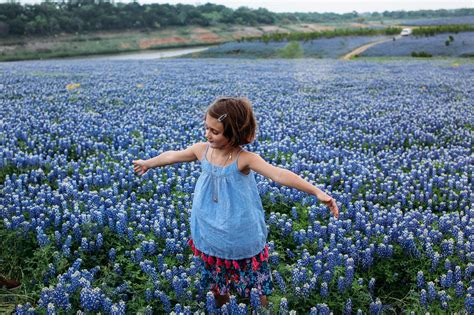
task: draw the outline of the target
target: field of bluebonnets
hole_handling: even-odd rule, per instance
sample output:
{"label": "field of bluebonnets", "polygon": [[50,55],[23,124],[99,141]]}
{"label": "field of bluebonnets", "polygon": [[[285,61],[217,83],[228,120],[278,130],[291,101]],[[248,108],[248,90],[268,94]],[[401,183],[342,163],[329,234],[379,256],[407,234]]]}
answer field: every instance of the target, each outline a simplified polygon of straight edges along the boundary
{"label": "field of bluebonnets", "polygon": [[143,178],[133,174],[131,160],[152,157],[165,150],[180,149],[203,139],[203,111],[218,95],[244,95],[252,100],[259,122],[258,139],[246,148],[262,155],[267,161],[294,171],[335,196],[342,212],[338,221],[315,198],[256,176],[269,227],[270,261],[275,289],[269,300],[271,313],[349,314],[414,313],[474,312],[474,273],[473,144],[474,119],[473,84],[474,64],[439,61],[344,62],[333,60],[262,61],[213,59],[195,60],[182,59],[161,61],[49,61],[0,64],[0,108],[1,114],[0,145],[0,274],[22,280],[22,287],[14,291],[0,290],[0,307],[20,314],[91,313],[119,314],[141,312],[147,314],[162,312],[244,314],[252,307],[262,311],[258,299],[233,297],[230,303],[217,312],[213,299],[199,284],[200,259],[194,258],[187,244],[193,187],[200,173],[199,162],[178,164],[150,171]]}
{"label": "field of bluebonnets", "polygon": [[[456,57],[474,57],[474,32],[461,32],[459,33],[443,33],[432,36],[425,37],[409,36],[398,38],[397,40],[384,42],[371,47],[359,55],[365,57],[405,56],[410,56],[414,52],[424,52],[432,55],[433,56]],[[445,43],[449,40],[448,44]]]}
{"label": "field of bluebonnets", "polygon": [[470,24],[474,24],[474,16],[460,16],[456,17],[436,18],[434,18],[408,20],[401,22],[398,23],[402,25],[419,26],[424,26],[445,25],[449,25]]}
{"label": "field of bluebonnets", "polygon": [[[199,57],[214,58],[218,57],[231,58],[248,58],[252,59],[259,58],[279,58],[279,50],[283,49],[288,43],[288,41],[282,41],[278,42],[272,41],[265,43],[258,41],[245,41],[241,42],[230,42],[219,45],[197,53],[191,54]],[[302,51],[302,57],[309,58],[337,58],[346,54],[358,47],[371,42],[384,38],[384,36],[340,36],[332,38],[323,38],[306,41],[300,41],[299,44]]]}

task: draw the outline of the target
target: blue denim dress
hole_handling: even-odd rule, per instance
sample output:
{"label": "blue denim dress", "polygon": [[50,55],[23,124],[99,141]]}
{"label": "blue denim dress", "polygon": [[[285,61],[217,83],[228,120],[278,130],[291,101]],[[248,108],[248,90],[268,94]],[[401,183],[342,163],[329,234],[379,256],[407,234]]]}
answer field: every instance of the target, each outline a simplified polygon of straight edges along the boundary
{"label": "blue denim dress", "polygon": [[193,247],[208,256],[212,256],[230,260],[237,260],[252,257],[265,250],[268,233],[265,221],[264,211],[253,171],[246,175],[239,171],[237,163],[240,152],[232,163],[224,167],[213,165],[206,158],[209,144],[201,161],[202,172],[195,187],[190,226]]}

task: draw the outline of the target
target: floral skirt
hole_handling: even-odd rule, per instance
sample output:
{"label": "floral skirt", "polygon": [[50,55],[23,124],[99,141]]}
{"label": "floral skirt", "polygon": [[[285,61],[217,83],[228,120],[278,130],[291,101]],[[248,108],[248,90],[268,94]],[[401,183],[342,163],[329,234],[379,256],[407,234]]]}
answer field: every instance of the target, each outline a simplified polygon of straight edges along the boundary
{"label": "floral skirt", "polygon": [[270,295],[273,290],[273,286],[272,277],[268,262],[268,244],[263,251],[252,257],[238,260],[228,260],[213,256],[209,256],[195,248],[192,238],[188,242],[195,256],[200,256],[204,263],[204,267],[201,271],[201,278],[200,283],[202,287],[221,295],[226,295],[233,288],[242,297],[249,297],[252,288],[256,288],[260,295]]}

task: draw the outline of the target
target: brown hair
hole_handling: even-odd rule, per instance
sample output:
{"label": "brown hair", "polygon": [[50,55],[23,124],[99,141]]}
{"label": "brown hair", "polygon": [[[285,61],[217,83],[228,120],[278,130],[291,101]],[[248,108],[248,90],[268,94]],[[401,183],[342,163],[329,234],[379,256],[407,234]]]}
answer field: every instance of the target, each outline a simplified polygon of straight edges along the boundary
{"label": "brown hair", "polygon": [[208,108],[204,117],[205,120],[207,113],[211,117],[218,119],[222,117],[220,121],[223,123],[224,129],[223,135],[228,139],[231,146],[245,145],[250,143],[255,139],[257,126],[251,103],[247,98],[219,97]]}

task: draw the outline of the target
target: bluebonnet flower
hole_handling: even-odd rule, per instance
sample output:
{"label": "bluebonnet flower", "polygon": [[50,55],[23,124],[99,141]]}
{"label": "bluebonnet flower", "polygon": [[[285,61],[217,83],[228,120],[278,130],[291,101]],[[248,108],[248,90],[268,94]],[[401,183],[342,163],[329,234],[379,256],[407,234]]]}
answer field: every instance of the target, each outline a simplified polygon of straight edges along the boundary
{"label": "bluebonnet flower", "polygon": [[89,246],[87,238],[83,237],[81,240],[81,248],[84,252],[88,252],[89,250]]}
{"label": "bluebonnet flower", "polygon": [[44,247],[50,244],[50,241],[47,235],[46,235],[41,227],[37,227],[36,229],[37,235],[38,245],[39,243],[40,247]]}
{"label": "bluebonnet flower", "polygon": [[421,271],[421,270],[417,272],[417,284],[418,288],[421,288],[425,286],[424,276],[423,271]]}
{"label": "bluebonnet flower", "polygon": [[425,289],[422,289],[420,293],[420,304],[424,307],[426,308],[427,306],[427,293]]}
{"label": "bluebonnet flower", "polygon": [[382,308],[383,310],[382,304],[379,298],[377,298],[375,302],[372,302],[371,301],[369,310],[370,314],[382,314]]}
{"label": "bluebonnet flower", "polygon": [[15,310],[15,314],[20,315],[32,315],[36,314],[34,306],[33,308],[29,302],[28,302],[24,305],[20,304],[16,306]]}
{"label": "bluebonnet flower", "polygon": [[449,294],[448,296],[444,290],[442,290],[438,292],[439,299],[441,303],[441,307],[444,309],[447,309],[448,307],[448,300],[450,299]]}
{"label": "bluebonnet flower", "polygon": [[465,298],[464,304],[467,314],[471,314],[474,313],[474,297],[472,294],[468,293]]}
{"label": "bluebonnet flower", "polygon": [[454,273],[454,277],[453,281],[457,282],[462,280],[462,272],[461,267],[457,265],[455,268]]}
{"label": "bluebonnet flower", "polygon": [[372,296],[374,296],[375,284],[375,278],[371,278],[369,281],[368,285],[369,291]]}
{"label": "bluebonnet flower", "polygon": [[256,288],[252,288],[250,294],[250,301],[251,305],[255,311],[256,310],[260,308],[259,307],[261,306],[260,296]]}
{"label": "bluebonnet flower", "polygon": [[126,313],[126,305],[124,301],[120,301],[117,303],[115,303],[111,306],[110,311],[110,315],[125,315]]}
{"label": "bluebonnet flower", "polygon": [[344,309],[343,314],[346,315],[350,315],[352,312],[352,302],[351,298],[348,298],[344,306]]}
{"label": "bluebonnet flower", "polygon": [[296,208],[297,207],[292,207],[291,209],[291,213],[293,220],[298,220],[298,214]]}
{"label": "bluebonnet flower", "polygon": [[282,299],[281,297],[279,308],[279,315],[284,315],[288,314],[288,304],[287,299],[283,297]]}
{"label": "bluebonnet flower", "polygon": [[231,314],[235,314],[238,313],[238,306],[236,298],[234,295],[230,295],[229,302],[229,306],[230,312]]}
{"label": "bluebonnet flower", "polygon": [[157,291],[157,296],[160,300],[162,304],[164,309],[167,313],[171,312],[171,305],[170,301],[168,297],[165,293],[161,291]]}
{"label": "bluebonnet flower", "polygon": [[327,297],[329,295],[328,288],[328,284],[326,282],[322,282],[321,284],[320,291],[320,295],[323,297]]}
{"label": "bluebonnet flower", "polygon": [[177,303],[176,305],[175,303],[174,312],[176,312],[178,314],[182,313],[183,309],[182,311],[182,307],[181,304]]}
{"label": "bluebonnet flower", "polygon": [[434,282],[430,281],[427,285],[428,293],[428,297],[429,301],[432,301],[436,299],[437,295],[437,293]]}
{"label": "bluebonnet flower", "polygon": [[367,268],[371,266],[373,262],[373,259],[372,254],[369,248],[366,248],[363,253],[362,262],[362,266],[365,268]]}
{"label": "bluebonnet flower", "polygon": [[216,303],[214,295],[212,292],[207,292],[206,299],[206,309],[208,313],[212,314],[216,313]]}
{"label": "bluebonnet flower", "polygon": [[115,261],[116,255],[116,249],[114,248],[110,248],[109,252],[108,253],[109,260],[112,262]]}
{"label": "bluebonnet flower", "polygon": [[464,285],[462,281],[458,281],[456,284],[455,289],[455,293],[457,297],[461,297],[464,293]]}
{"label": "bluebonnet flower", "polygon": [[244,315],[248,314],[247,305],[243,303],[240,303],[238,306],[238,313],[236,313],[240,315]]}
{"label": "bluebonnet flower", "polygon": [[449,258],[446,258],[444,266],[446,271],[447,271],[451,270],[452,266],[451,262],[450,262]]}
{"label": "bluebonnet flower", "polygon": [[117,274],[120,275],[122,274],[122,270],[120,264],[118,263],[114,263],[113,267],[113,271]]}
{"label": "bluebonnet flower", "polygon": [[331,312],[330,311],[329,306],[328,308],[327,304],[323,303],[319,303],[318,305],[317,303],[317,309],[318,307],[319,314],[324,315],[330,315]]}
{"label": "bluebonnet flower", "polygon": [[47,306],[46,314],[49,315],[56,315],[57,313],[55,307],[53,303],[49,303]]}
{"label": "bluebonnet flower", "polygon": [[101,233],[98,233],[97,235],[96,244],[96,248],[99,249],[103,246],[103,237]]}
{"label": "bluebonnet flower", "polygon": [[80,295],[81,307],[87,311],[90,312],[97,312],[101,309],[103,299],[103,295],[100,289],[98,288],[85,287],[81,289]]}
{"label": "bluebonnet flower", "polygon": [[436,269],[438,266],[440,257],[439,253],[435,252],[432,258],[432,262],[431,269],[432,271],[436,270]]}

